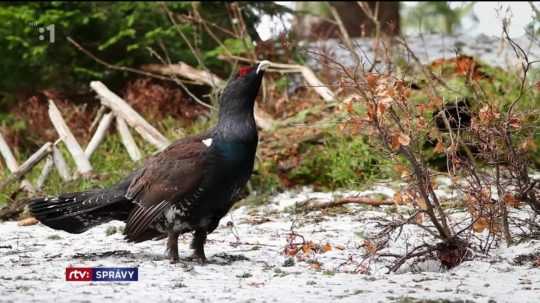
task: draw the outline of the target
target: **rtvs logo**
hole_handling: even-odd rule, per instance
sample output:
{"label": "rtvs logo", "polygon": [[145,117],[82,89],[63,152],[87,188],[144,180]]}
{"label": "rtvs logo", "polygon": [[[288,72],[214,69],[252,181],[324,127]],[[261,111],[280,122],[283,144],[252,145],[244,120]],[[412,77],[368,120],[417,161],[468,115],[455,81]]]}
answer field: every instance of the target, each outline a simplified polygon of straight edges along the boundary
{"label": "rtvs logo", "polygon": [[92,268],[79,268],[68,267],[66,270],[65,275],[66,281],[92,281],[92,276],[93,272]]}
{"label": "rtvs logo", "polygon": [[99,267],[89,268],[71,267],[67,267],[65,273],[65,277],[66,281],[86,281],[119,282],[124,281],[129,282],[134,281],[138,281],[138,267],[130,268],[113,268]]}

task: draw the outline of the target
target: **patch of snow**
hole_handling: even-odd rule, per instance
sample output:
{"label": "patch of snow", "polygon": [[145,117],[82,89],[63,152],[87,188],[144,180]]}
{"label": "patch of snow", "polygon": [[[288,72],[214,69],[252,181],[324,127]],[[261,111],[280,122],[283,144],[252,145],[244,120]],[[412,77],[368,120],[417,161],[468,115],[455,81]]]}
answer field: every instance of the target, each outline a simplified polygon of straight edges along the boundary
{"label": "patch of snow", "polygon": [[[165,256],[165,240],[151,241],[135,244],[126,242],[119,232],[107,235],[111,230],[123,227],[123,222],[113,221],[77,235],[51,229],[41,224],[22,227],[13,222],[0,223],[0,302],[146,301],[154,302],[391,302],[406,298],[458,301],[491,302],[538,302],[540,287],[539,269],[526,262],[521,265],[515,264],[515,257],[540,253],[540,241],[530,241],[507,248],[503,246],[493,250],[489,256],[480,256],[449,271],[442,270],[438,262],[427,260],[414,266],[423,269],[418,273],[408,264],[399,273],[387,274],[389,263],[381,259],[365,258],[364,239],[375,230],[375,224],[370,220],[379,217],[391,218],[397,215],[390,207],[370,207],[359,205],[348,205],[335,213],[328,210],[297,213],[290,209],[294,204],[310,198],[331,199],[337,195],[344,196],[355,192],[320,193],[306,187],[297,192],[287,192],[273,197],[268,204],[257,208],[240,207],[221,220],[220,226],[209,237],[205,247],[210,263],[203,266],[192,263],[171,265]],[[94,282],[66,282],[64,275],[67,266],[86,267],[139,267],[139,281],[126,283]],[[425,236],[417,226],[407,225],[399,238],[392,236],[387,252],[402,253],[413,244],[421,243]],[[292,227],[297,235],[321,247],[327,244],[330,249],[325,252],[317,249],[301,251],[293,257],[284,254]],[[179,238],[181,260],[191,254],[189,247],[192,235],[184,235]],[[358,194],[362,195],[378,193],[392,197],[394,191],[388,186],[380,185]],[[524,208],[513,212],[525,218],[529,215]],[[452,218],[458,222],[460,214],[456,213]]]}

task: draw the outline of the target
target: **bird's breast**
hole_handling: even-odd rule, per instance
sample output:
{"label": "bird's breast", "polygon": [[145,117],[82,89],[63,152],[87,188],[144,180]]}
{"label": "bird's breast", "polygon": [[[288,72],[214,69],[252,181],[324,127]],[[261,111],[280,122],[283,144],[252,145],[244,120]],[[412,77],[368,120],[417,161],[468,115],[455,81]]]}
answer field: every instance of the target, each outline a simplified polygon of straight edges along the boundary
{"label": "bird's breast", "polygon": [[236,173],[240,174],[251,173],[255,156],[257,142],[217,142],[215,148],[217,154],[218,154],[216,166],[230,173]]}

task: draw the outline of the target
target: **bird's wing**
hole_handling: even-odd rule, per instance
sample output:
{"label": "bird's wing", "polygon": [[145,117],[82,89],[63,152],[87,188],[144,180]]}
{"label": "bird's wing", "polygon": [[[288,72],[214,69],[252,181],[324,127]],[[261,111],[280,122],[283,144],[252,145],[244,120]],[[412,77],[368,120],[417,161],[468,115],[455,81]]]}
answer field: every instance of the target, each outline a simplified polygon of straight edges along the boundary
{"label": "bird's wing", "polygon": [[126,233],[128,237],[133,239],[146,230],[147,226],[166,209],[183,197],[192,193],[198,188],[206,170],[207,154],[209,146],[203,142],[206,136],[191,137],[178,141],[159,154],[147,160],[143,166],[133,178],[126,192],[126,197],[137,204],[127,220]]}

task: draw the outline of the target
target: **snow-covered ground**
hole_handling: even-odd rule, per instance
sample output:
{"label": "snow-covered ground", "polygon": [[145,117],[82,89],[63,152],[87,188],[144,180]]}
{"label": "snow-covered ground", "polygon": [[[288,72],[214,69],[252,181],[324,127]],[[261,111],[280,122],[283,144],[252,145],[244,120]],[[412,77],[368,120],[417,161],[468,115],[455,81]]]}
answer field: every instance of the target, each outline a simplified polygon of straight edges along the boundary
{"label": "snow-covered ground", "polygon": [[[533,240],[511,247],[492,250],[490,256],[477,257],[474,261],[468,261],[446,272],[435,262],[423,266],[424,272],[413,272],[405,266],[401,273],[386,274],[388,264],[383,261],[365,259],[364,237],[374,227],[365,220],[377,216],[389,216],[389,207],[372,207],[356,205],[305,213],[294,212],[294,203],[310,198],[330,199],[333,194],[304,191],[295,193],[286,193],[276,196],[266,206],[238,208],[225,217],[216,231],[210,235],[205,249],[210,263],[203,266],[194,263],[170,264],[164,255],[165,240],[127,244],[119,232],[111,233],[116,228],[121,228],[124,223],[116,221],[97,227],[83,234],[75,235],[50,229],[40,224],[22,227],[15,222],[0,223],[0,302],[26,302],[30,301],[51,302],[194,302],[540,302],[540,269],[534,266],[530,256],[540,256],[540,241]],[[64,275],[67,266],[86,267],[139,267],[139,281],[126,283],[94,282],[66,282]],[[294,257],[283,254],[292,230],[314,244]],[[192,252],[189,248],[190,234],[180,238],[181,257],[186,257]],[[390,244],[397,249],[413,237],[405,231],[400,240]],[[381,185],[372,191],[391,196],[392,190]],[[301,241],[301,236],[293,241]]]}
{"label": "snow-covered ground", "polygon": [[[410,36],[406,38],[410,48],[418,58],[422,64],[429,64],[434,60],[442,58],[454,58],[458,53],[475,57],[490,65],[504,68],[519,69],[522,63],[521,58],[517,57],[514,50],[508,41],[495,36],[480,35],[476,36],[464,35],[451,35],[428,34],[420,36]],[[308,48],[315,53],[324,53],[330,55],[332,59],[347,66],[354,66],[355,62],[349,50],[344,47],[337,39],[330,39],[310,43]],[[364,60],[365,66],[370,66],[374,58],[373,39],[369,38],[355,38],[353,42],[357,54]],[[537,37],[533,38],[526,36],[513,39],[526,53],[530,61],[534,61],[540,59],[540,44]],[[412,59],[403,47],[393,46],[392,50],[395,56],[403,58],[408,62],[412,63]],[[321,68],[320,58],[316,56],[310,56],[307,63],[312,69],[317,70]],[[384,64],[379,64],[377,69],[384,70]]]}

